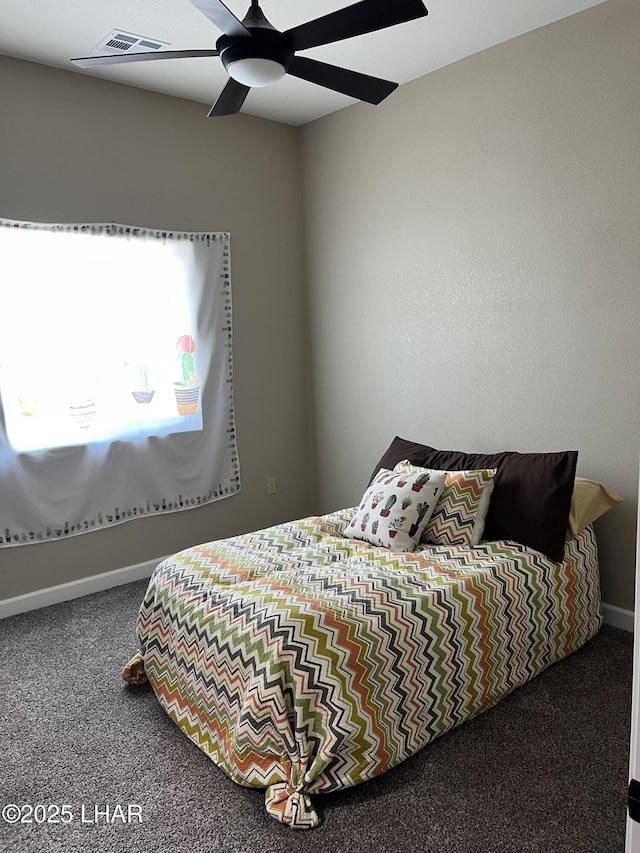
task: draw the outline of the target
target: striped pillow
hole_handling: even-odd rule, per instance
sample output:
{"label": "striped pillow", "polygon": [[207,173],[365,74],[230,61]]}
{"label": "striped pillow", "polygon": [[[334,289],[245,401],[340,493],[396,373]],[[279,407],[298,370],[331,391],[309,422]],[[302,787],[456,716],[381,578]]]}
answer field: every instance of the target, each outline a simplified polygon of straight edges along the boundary
{"label": "striped pillow", "polygon": [[[487,469],[452,471],[446,471],[444,486],[430,520],[421,537],[421,543],[441,545],[477,545],[482,536],[497,468]],[[404,460],[395,466],[394,471],[404,473],[421,470],[432,472],[432,469],[422,469]]]}

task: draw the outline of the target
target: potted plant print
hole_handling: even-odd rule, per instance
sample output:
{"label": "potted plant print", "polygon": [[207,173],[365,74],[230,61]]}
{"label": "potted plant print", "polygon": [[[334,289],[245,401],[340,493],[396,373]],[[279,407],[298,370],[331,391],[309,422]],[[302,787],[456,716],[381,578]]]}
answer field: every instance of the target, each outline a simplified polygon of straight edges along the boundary
{"label": "potted plant print", "polygon": [[369,513],[365,513],[362,519],[361,524],[361,530],[364,532],[369,521],[370,517]]}
{"label": "potted plant print", "polygon": [[389,537],[394,539],[397,534],[398,530],[402,529],[403,525],[406,520],[405,516],[393,519],[389,524]]}
{"label": "potted plant print", "polygon": [[193,354],[196,349],[196,343],[193,337],[189,335],[183,335],[178,338],[176,346],[179,354],[178,359],[182,381],[174,383],[174,388],[179,415],[189,415],[197,413],[199,402],[199,381],[195,369]]}
{"label": "potted plant print", "polygon": [[147,404],[151,402],[154,396],[155,390],[151,388],[151,384],[147,367],[143,364],[140,364],[138,370],[137,385],[137,389],[131,392],[136,402],[140,404]]}
{"label": "potted plant print", "polygon": [[38,412],[38,405],[39,401],[37,397],[33,396],[22,396],[18,398],[21,412],[23,416],[28,417],[36,416]]}
{"label": "potted plant print", "polygon": [[426,473],[419,476],[415,481],[412,486],[413,491],[420,492],[426,484],[430,478],[430,474]]}
{"label": "potted plant print", "polygon": [[417,533],[419,529],[421,523],[429,507],[429,502],[422,502],[417,504],[417,510],[418,514],[416,520],[410,527],[409,532],[409,536],[413,538]]}
{"label": "potted plant print", "polygon": [[79,365],[76,371],[70,379],[67,387],[68,397],[68,409],[71,420],[79,429],[86,429],[92,426],[96,415],[96,403],[95,394],[99,381],[97,377],[90,375],[90,370]]}
{"label": "potted plant print", "polygon": [[380,515],[384,517],[388,517],[391,509],[396,502],[397,499],[395,495],[391,495],[387,500],[384,509],[380,510]]}
{"label": "potted plant print", "polygon": [[96,412],[96,404],[93,397],[88,397],[84,398],[75,398],[69,402],[69,409],[70,417],[77,427],[84,429],[90,427],[93,422]]}
{"label": "potted plant print", "polygon": [[371,507],[375,509],[382,499],[384,495],[384,492],[380,491],[373,495]]}

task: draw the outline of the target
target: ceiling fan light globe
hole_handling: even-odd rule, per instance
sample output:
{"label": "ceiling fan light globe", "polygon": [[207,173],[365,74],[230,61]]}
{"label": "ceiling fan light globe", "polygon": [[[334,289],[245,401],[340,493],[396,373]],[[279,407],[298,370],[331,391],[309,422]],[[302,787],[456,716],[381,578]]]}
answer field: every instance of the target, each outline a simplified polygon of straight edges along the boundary
{"label": "ceiling fan light globe", "polygon": [[226,69],[229,75],[238,82],[249,87],[264,87],[277,82],[284,77],[286,70],[284,66],[274,60],[257,57],[250,57],[236,60],[228,63]]}

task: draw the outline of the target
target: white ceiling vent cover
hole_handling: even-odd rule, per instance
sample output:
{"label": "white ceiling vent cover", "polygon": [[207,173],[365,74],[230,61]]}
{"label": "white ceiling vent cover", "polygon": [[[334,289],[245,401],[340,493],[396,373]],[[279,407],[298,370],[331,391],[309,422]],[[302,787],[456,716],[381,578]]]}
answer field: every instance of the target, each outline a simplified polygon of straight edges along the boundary
{"label": "white ceiling vent cover", "polygon": [[99,54],[117,54],[130,53],[153,52],[167,48],[170,44],[159,40],[137,35],[118,29],[114,29],[93,48],[93,51]]}

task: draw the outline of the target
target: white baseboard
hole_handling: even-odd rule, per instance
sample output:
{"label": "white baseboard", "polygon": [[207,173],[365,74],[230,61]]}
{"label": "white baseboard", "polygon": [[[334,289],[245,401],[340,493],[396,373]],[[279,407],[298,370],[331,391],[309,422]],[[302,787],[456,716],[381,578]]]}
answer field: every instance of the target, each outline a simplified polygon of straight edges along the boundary
{"label": "white baseboard", "polygon": [[84,596],[138,580],[149,578],[158,564],[164,558],[159,558],[145,562],[39,590],[8,599],[0,600],[0,619]]}
{"label": "white baseboard", "polygon": [[634,632],[634,612],[615,606],[603,603],[603,620],[605,624],[625,630],[632,633]]}

